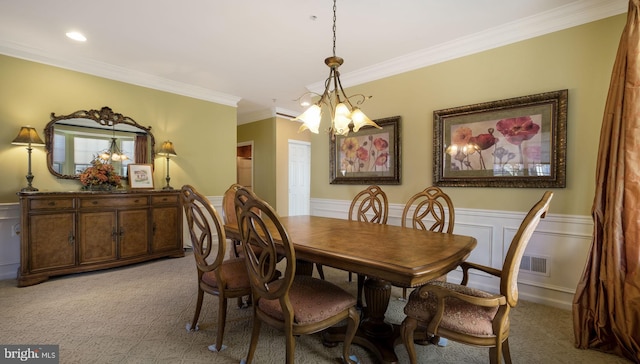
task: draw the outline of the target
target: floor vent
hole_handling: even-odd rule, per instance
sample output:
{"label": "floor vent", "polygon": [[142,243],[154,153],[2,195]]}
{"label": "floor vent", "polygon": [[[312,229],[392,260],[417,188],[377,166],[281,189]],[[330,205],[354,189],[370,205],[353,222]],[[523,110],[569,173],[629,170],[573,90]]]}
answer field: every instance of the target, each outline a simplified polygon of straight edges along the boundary
{"label": "floor vent", "polygon": [[521,270],[539,274],[548,275],[547,266],[547,258],[543,257],[536,256],[524,255],[521,262],[520,267]]}

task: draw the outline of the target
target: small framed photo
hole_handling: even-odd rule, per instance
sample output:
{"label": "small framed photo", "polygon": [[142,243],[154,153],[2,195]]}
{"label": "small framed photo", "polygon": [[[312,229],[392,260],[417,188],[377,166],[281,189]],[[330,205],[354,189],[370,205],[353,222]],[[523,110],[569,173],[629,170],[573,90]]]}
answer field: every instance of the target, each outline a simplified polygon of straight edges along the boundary
{"label": "small framed photo", "polygon": [[129,185],[130,189],[154,189],[153,166],[150,164],[129,164],[128,169]]}

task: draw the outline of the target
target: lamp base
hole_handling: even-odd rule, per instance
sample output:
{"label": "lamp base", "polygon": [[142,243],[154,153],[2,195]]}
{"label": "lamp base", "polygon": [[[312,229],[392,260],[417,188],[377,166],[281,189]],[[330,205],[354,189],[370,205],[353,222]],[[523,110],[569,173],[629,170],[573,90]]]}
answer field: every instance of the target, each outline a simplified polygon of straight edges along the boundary
{"label": "lamp base", "polygon": [[28,186],[23,188],[22,187],[21,192],[32,192],[39,191],[38,189],[32,186]]}
{"label": "lamp base", "polygon": [[161,189],[166,190],[174,190],[174,188],[168,185],[166,186],[165,186]]}

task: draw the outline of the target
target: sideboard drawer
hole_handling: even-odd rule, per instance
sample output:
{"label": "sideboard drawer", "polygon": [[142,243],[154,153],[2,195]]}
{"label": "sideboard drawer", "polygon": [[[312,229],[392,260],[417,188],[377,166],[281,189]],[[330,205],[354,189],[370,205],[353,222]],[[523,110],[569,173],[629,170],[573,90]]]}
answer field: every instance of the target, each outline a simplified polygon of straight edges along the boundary
{"label": "sideboard drawer", "polygon": [[45,199],[34,199],[30,200],[30,208],[33,210],[56,209],[70,209],[74,208],[74,199],[70,198],[49,198]]}
{"label": "sideboard drawer", "polygon": [[151,197],[152,205],[161,204],[177,204],[178,202],[179,196],[175,195],[164,195],[162,196],[153,196]]}
{"label": "sideboard drawer", "polygon": [[123,207],[148,206],[148,196],[129,196],[125,197],[112,198],[110,197],[102,198],[97,197],[87,198],[82,198],[80,201],[80,208],[108,207]]}

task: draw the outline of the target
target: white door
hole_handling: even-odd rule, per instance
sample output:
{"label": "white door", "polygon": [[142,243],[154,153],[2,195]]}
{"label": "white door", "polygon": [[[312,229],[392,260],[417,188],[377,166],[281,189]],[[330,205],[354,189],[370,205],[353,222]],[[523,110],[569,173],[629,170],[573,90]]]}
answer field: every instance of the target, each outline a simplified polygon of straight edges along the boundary
{"label": "white door", "polygon": [[289,140],[289,207],[288,216],[305,215],[310,215],[310,143],[292,140]]}

